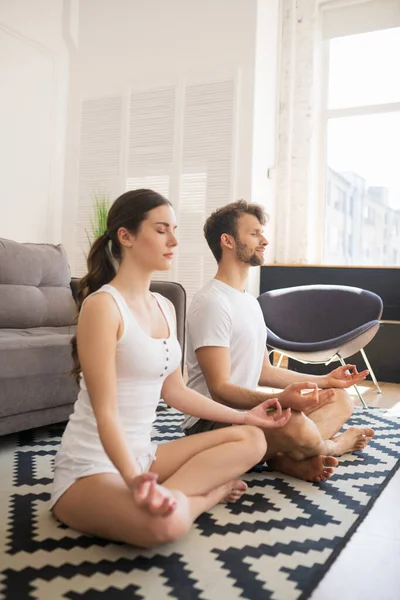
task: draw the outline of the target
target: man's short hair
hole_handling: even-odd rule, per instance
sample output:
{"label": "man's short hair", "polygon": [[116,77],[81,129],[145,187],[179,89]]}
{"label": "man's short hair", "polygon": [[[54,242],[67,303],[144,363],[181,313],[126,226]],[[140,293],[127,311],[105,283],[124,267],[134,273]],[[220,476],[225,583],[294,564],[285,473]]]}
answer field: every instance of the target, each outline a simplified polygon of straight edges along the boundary
{"label": "man's short hair", "polygon": [[240,217],[245,214],[249,214],[255,216],[263,227],[267,221],[267,217],[262,206],[242,200],[231,203],[214,211],[206,221],[203,229],[206,240],[218,264],[222,259],[221,237],[223,233],[228,234],[233,236],[236,241],[238,233],[238,222]]}

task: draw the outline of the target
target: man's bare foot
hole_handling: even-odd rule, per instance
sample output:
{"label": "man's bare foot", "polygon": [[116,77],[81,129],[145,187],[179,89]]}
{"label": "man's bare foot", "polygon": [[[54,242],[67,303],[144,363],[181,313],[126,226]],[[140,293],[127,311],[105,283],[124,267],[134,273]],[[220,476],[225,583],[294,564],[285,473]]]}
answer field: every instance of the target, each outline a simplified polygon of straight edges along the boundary
{"label": "man's bare foot", "polygon": [[338,466],[338,460],[332,456],[327,456],[321,455],[297,461],[285,455],[277,455],[268,460],[269,465],[275,470],[283,473],[306,481],[317,482],[325,481],[331,477],[334,471],[334,467]]}
{"label": "man's bare foot", "polygon": [[335,456],[340,456],[343,454],[364,449],[366,445],[370,442],[375,433],[373,429],[356,427],[349,427],[345,432],[335,437],[330,440],[329,451]]}

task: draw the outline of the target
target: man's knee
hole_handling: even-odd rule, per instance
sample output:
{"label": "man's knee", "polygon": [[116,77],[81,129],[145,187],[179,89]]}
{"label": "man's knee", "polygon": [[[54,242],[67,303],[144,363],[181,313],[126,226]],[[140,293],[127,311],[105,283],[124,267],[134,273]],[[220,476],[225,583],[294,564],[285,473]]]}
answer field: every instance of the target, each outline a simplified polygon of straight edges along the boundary
{"label": "man's knee", "polygon": [[284,439],[284,443],[289,451],[293,450],[308,451],[318,447],[321,441],[321,437],[318,429],[314,422],[312,421],[301,412],[296,411],[292,411],[292,416],[288,423],[280,430]]}
{"label": "man's knee", "polygon": [[346,390],[337,388],[334,391],[334,396],[333,401],[338,410],[343,416],[346,422],[352,415],[354,410],[354,404],[353,400]]}

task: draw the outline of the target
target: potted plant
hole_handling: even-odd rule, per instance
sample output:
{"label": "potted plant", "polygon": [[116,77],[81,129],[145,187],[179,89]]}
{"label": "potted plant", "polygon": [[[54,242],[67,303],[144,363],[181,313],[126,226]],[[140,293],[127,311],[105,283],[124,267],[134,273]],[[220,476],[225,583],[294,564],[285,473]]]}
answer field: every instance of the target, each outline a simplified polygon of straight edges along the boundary
{"label": "potted plant", "polygon": [[110,195],[104,191],[95,191],[92,195],[93,199],[92,214],[90,218],[90,231],[86,230],[87,239],[90,245],[101,235],[107,230],[107,217],[111,202]]}

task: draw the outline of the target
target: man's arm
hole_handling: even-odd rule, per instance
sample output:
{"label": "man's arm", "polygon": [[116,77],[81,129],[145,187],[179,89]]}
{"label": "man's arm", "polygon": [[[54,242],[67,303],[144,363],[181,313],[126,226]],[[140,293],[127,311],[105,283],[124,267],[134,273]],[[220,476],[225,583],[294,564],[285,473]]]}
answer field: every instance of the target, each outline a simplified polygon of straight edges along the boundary
{"label": "man's arm", "polygon": [[283,391],[273,394],[262,391],[255,391],[230,383],[231,366],[230,361],[229,349],[225,347],[206,346],[196,349],[196,355],[206,381],[209,390],[213,400],[232,408],[248,410],[271,398],[277,398],[283,409],[289,408],[300,411],[307,411],[329,402],[333,394],[331,389],[318,394],[318,386],[308,380],[301,382],[296,381],[288,386]]}
{"label": "man's arm", "polygon": [[250,390],[231,383],[230,384],[231,369],[231,365],[229,348],[225,347],[209,346],[206,346],[196,349],[196,356],[206,381],[208,388],[213,400],[232,408],[247,410],[256,406],[262,402],[271,398],[276,398],[276,395]]}
{"label": "man's arm", "polygon": [[331,388],[346,388],[352,385],[356,384],[365,379],[368,374],[367,370],[363,371],[359,373],[354,365],[348,364],[337,368],[326,375],[315,375],[299,373],[286,369],[275,367],[270,363],[268,352],[265,350],[263,365],[259,381],[259,385],[282,389],[294,383],[306,383],[311,382],[316,384],[320,389]]}
{"label": "man's arm", "polygon": [[[205,378],[211,397],[219,403],[235,409],[248,410],[269,399],[279,397],[279,401],[284,408],[291,408],[295,410],[306,410],[315,407],[319,402],[317,385],[307,380],[300,382],[294,377],[292,381],[297,382],[288,387],[284,385],[275,387],[288,388],[278,394],[274,394],[253,390],[230,383],[231,371],[230,350],[229,350],[232,322],[229,310],[223,301],[212,298],[207,298],[189,311],[188,324],[188,336],[195,351],[197,360]],[[304,396],[301,391],[305,389],[312,392]],[[247,352],[245,347],[242,352]],[[286,373],[282,368],[281,372]]]}

